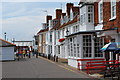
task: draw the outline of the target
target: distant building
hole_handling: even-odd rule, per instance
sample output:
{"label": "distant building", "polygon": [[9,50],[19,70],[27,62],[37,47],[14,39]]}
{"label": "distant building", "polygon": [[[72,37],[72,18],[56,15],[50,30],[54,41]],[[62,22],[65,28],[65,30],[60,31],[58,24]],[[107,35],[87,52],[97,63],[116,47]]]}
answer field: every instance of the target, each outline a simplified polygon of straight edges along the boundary
{"label": "distant building", "polygon": [[1,39],[0,40],[0,61],[13,60],[15,60],[15,53],[14,50],[15,52],[15,47],[16,45],[5,40]]}
{"label": "distant building", "polygon": [[33,41],[13,41],[14,44],[16,44],[16,48],[17,52],[19,50],[27,50],[32,51],[33,45]]}

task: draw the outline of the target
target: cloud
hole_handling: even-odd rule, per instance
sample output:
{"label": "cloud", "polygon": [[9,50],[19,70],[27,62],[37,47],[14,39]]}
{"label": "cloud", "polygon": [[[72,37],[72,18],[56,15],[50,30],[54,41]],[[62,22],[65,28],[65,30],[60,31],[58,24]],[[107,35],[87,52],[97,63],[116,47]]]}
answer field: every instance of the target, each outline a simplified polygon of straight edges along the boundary
{"label": "cloud", "polygon": [[[34,35],[41,29],[41,24],[44,23],[46,18],[45,17],[47,14],[47,13],[46,13],[42,11],[47,10],[48,12],[48,16],[49,15],[52,15],[54,19],[55,17],[55,10],[56,8],[60,8],[60,3],[53,3],[39,2],[41,3],[37,2],[26,2],[28,3],[22,2],[3,2],[2,9],[3,9],[2,16],[2,20],[0,20],[0,25],[2,25],[2,27],[0,28],[2,31],[0,31],[1,32],[2,32],[2,36],[1,34],[0,36],[4,37],[4,34],[3,33],[6,32],[7,34],[7,38],[10,40],[14,38],[18,40],[32,40]],[[63,13],[65,10],[65,4],[67,3],[63,3],[64,5],[63,9],[64,9]]]}
{"label": "cloud", "polygon": [[8,19],[2,20],[2,23],[0,20],[0,24],[2,24],[2,33],[6,32],[7,34],[8,39],[16,38],[18,40],[32,40],[32,38],[34,35],[35,34],[41,29],[41,22],[45,21],[43,20],[45,19],[41,16],[27,16],[23,17],[17,17]]}

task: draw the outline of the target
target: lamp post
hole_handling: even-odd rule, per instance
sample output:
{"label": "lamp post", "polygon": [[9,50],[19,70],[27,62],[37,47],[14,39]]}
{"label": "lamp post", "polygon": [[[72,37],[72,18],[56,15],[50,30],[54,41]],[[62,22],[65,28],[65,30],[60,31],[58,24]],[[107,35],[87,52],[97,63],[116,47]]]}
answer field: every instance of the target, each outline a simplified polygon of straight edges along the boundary
{"label": "lamp post", "polygon": [[4,35],[6,41],[6,32],[4,32]]}

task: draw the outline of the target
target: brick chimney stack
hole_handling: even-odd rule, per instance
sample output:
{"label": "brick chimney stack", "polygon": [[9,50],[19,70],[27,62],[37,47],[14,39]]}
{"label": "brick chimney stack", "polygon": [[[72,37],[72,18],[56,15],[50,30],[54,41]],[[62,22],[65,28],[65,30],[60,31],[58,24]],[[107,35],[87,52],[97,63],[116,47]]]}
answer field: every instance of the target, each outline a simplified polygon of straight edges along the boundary
{"label": "brick chimney stack", "polygon": [[46,17],[46,22],[48,26],[49,24],[49,20],[52,20],[52,16],[48,15]]}
{"label": "brick chimney stack", "polygon": [[56,19],[61,19],[62,11],[62,9],[56,9]]}
{"label": "brick chimney stack", "polygon": [[[73,7],[72,10],[74,13],[79,14],[79,7]],[[75,15],[74,14],[74,16],[75,16]]]}
{"label": "brick chimney stack", "polygon": [[68,3],[66,4],[67,10],[67,12],[66,10],[68,17],[70,14],[70,9],[75,5],[72,3]]}
{"label": "brick chimney stack", "polygon": [[66,13],[62,13],[62,17],[63,19],[65,15],[66,17]]}

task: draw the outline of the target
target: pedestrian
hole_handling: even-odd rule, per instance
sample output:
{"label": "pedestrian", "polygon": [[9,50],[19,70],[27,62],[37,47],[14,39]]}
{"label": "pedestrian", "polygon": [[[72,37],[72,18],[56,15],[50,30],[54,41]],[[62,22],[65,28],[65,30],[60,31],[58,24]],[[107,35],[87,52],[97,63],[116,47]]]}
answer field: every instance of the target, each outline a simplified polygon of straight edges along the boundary
{"label": "pedestrian", "polygon": [[25,54],[26,54],[24,49],[22,52],[25,59]]}
{"label": "pedestrian", "polygon": [[28,51],[29,57],[30,59],[31,56],[30,55],[31,51],[30,50]]}
{"label": "pedestrian", "polygon": [[32,51],[32,52],[33,57],[35,53],[34,52],[34,48]]}
{"label": "pedestrian", "polygon": [[38,53],[36,49],[35,54],[36,52],[36,58],[38,58]]}

